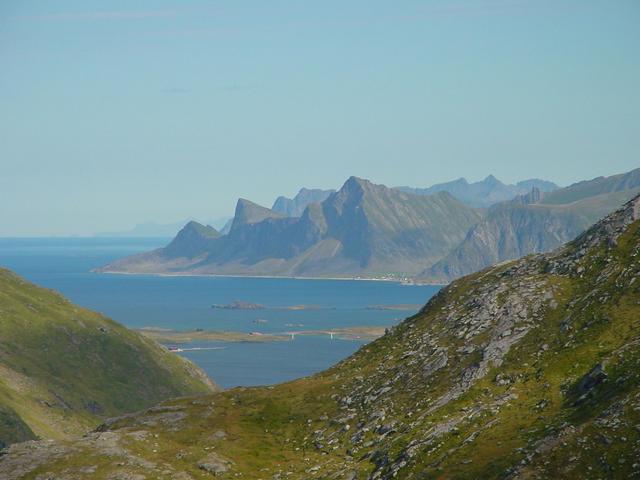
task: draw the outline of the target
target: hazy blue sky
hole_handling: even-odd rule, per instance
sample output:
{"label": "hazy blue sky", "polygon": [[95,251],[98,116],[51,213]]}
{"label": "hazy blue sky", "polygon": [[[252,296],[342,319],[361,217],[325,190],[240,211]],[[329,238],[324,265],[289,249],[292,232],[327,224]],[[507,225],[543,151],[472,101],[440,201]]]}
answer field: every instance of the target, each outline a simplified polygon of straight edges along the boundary
{"label": "hazy blue sky", "polygon": [[640,166],[640,1],[620,0],[265,1],[1,0],[0,13],[0,235],[84,234],[125,228],[142,221],[172,222],[186,217],[213,218],[232,213],[237,196],[246,197],[269,206],[278,194],[293,195],[299,187],[338,187],[351,174],[385,184],[424,186],[462,176],[475,181],[490,173],[507,182],[537,176],[566,184],[582,179],[621,172]]}

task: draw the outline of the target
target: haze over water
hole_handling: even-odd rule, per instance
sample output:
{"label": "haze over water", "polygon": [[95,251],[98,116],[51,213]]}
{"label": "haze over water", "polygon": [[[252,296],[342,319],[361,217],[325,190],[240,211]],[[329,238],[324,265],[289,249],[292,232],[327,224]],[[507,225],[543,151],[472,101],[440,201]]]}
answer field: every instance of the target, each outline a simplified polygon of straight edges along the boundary
{"label": "haze over water", "polygon": [[[11,269],[38,285],[57,290],[77,304],[101,312],[131,328],[156,327],[178,330],[196,329],[272,333],[306,330],[320,330],[360,326],[387,326],[394,325],[414,312],[391,310],[367,310],[371,305],[424,304],[440,288],[433,286],[407,286],[386,282],[223,277],[161,277],[145,275],[102,275],[89,272],[94,268],[120,257],[166,245],[166,239],[57,238],[0,239],[0,265]],[[308,375],[329,367],[352,353],[364,344],[364,340],[331,340],[327,335],[296,337],[294,341],[254,343],[242,342],[199,342],[191,346],[220,347],[214,350],[191,351],[182,353],[202,367],[217,382],[224,387],[272,384]],[[262,310],[221,310],[210,308],[214,304],[227,304],[236,300],[258,303],[268,307]],[[294,310],[281,309],[296,305],[314,306],[318,309]]]}

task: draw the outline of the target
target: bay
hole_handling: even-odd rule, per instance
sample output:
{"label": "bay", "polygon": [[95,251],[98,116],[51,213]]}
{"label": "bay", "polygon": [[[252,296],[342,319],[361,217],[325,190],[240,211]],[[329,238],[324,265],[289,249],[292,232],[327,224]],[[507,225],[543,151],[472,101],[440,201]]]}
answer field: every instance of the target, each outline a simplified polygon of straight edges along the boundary
{"label": "bay", "polygon": [[[375,305],[422,305],[439,290],[439,286],[408,286],[390,282],[373,281],[230,277],[128,275],[95,274],[91,270],[123,256],[164,246],[170,240],[163,238],[0,238],[0,265],[10,269],[39,285],[57,290],[77,304],[98,311],[131,328],[155,327],[183,331],[196,329],[281,334],[297,331],[360,327],[392,326],[413,313],[409,310],[389,310],[369,309]],[[324,335],[295,336],[293,341],[263,342],[199,342],[188,345],[207,349],[180,352],[203,368],[222,387],[261,385],[279,383],[315,373],[332,365],[350,355],[367,341],[363,339],[342,340]],[[226,305],[234,301],[252,302],[266,307],[259,310],[229,310],[212,308],[213,304]]]}

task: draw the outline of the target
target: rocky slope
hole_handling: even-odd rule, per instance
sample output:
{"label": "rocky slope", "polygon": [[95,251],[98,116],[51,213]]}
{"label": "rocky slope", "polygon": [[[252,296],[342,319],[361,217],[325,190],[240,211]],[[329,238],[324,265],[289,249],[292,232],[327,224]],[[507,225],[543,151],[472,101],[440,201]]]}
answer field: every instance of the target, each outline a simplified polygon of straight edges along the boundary
{"label": "rocky slope", "polygon": [[215,387],[201,370],[153,342],[96,313],[77,307],[56,293],[33,285],[7,270],[0,269],[0,445],[36,438],[66,438],[94,427],[106,417],[133,411],[150,406],[162,400],[182,395],[211,392]]}
{"label": "rocky slope", "polygon": [[567,245],[551,253],[531,256],[484,270],[444,287],[421,311],[330,370],[308,378],[268,388],[240,388],[200,398],[171,401],[132,416],[111,420],[89,435],[71,442],[31,442],[12,446],[0,462],[2,478],[78,478],[193,479],[198,478],[327,479],[454,478],[459,479],[550,478],[637,478],[640,474],[640,232],[640,198],[636,198]]}
{"label": "rocky slope", "polygon": [[463,202],[473,207],[489,207],[497,203],[511,200],[519,195],[524,195],[536,188],[543,192],[551,192],[559,188],[557,185],[552,182],[538,179],[532,179],[521,181],[514,185],[505,184],[492,175],[489,175],[482,181],[470,183],[464,178],[460,178],[454,181],[438,184],[425,188],[397,187],[400,189],[409,193],[427,195],[444,191],[449,193]]}
{"label": "rocky slope", "polygon": [[613,211],[640,191],[640,169],[624,174],[582,182],[548,193],[534,189],[533,194],[520,196],[511,201],[497,204],[491,207],[484,219],[470,230],[461,244],[448,253],[445,257],[418,276],[429,281],[445,283],[461,276],[481,269],[489,265],[530,254],[548,251],[575,237],[598,219]]}
{"label": "rocky slope", "polygon": [[310,189],[302,188],[293,199],[282,196],[278,197],[275,201],[272,207],[272,210],[286,216],[301,217],[308,205],[312,203],[320,203],[327,199],[335,190]]}
{"label": "rocky slope", "polygon": [[446,192],[429,195],[413,195],[353,177],[321,203],[310,203],[300,218],[286,217],[245,200],[239,200],[234,221],[228,234],[218,238],[212,233],[204,234],[201,227],[187,226],[168,247],[117,261],[103,268],[105,272],[230,274],[336,277],[396,275],[400,276],[416,274],[439,259],[462,240],[468,229],[480,220],[481,214],[458,201]]}

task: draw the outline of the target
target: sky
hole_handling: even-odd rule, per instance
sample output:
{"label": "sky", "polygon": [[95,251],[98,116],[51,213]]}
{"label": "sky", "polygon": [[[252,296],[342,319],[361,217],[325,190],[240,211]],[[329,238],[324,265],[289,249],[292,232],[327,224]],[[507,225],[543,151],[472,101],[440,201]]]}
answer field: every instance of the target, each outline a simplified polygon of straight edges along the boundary
{"label": "sky", "polygon": [[82,235],[129,228],[140,222],[175,222],[187,218],[214,219],[232,214],[238,196],[269,206],[278,195],[293,196],[300,187],[338,188],[351,174],[387,185],[425,186],[463,176],[474,182],[492,173],[506,183],[537,176],[563,184],[640,167],[640,3],[636,0],[580,0],[266,1],[1,0],[0,5],[0,236]]}

